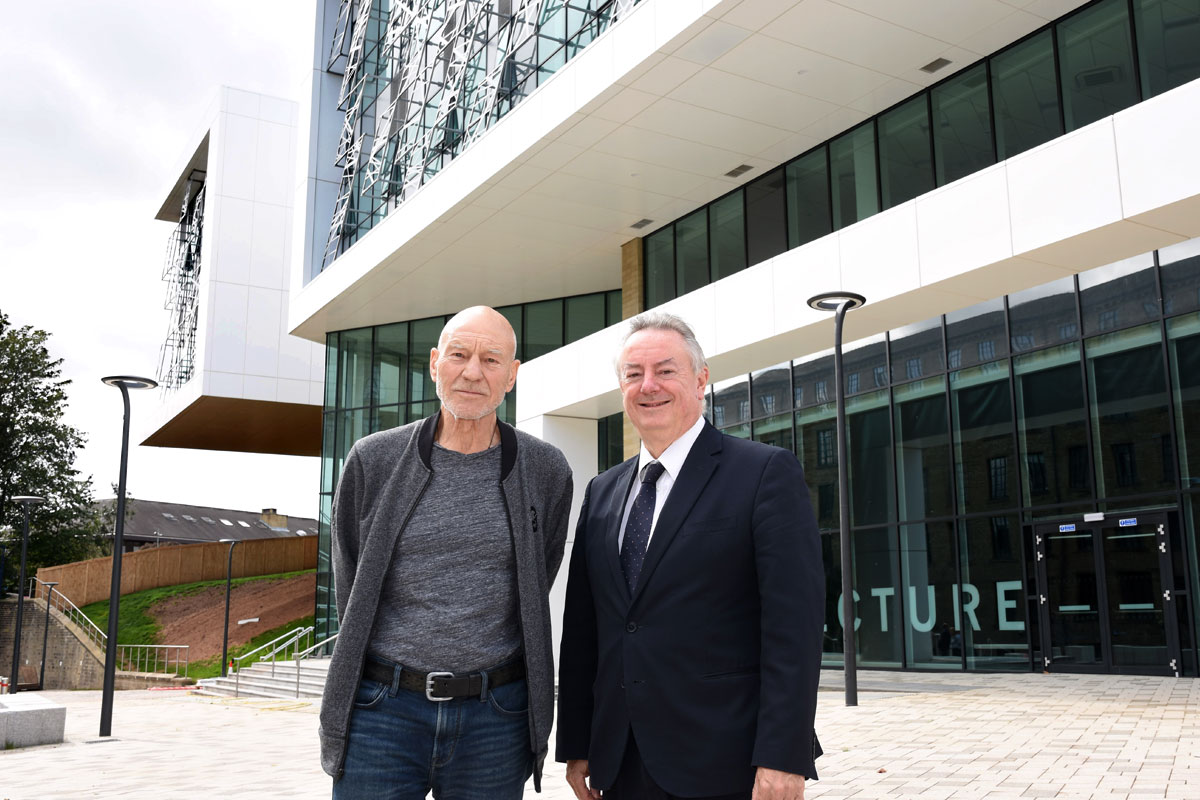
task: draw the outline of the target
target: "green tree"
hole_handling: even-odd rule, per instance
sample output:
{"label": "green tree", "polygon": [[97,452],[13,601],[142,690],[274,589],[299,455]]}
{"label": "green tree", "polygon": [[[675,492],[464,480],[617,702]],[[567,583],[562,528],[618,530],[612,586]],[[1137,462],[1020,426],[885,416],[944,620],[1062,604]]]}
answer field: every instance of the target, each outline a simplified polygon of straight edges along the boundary
{"label": "green tree", "polygon": [[31,326],[15,327],[0,310],[0,527],[11,526],[6,564],[9,587],[15,579],[19,557],[23,515],[20,505],[11,501],[12,496],[35,495],[45,499],[45,503],[31,509],[27,572],[31,575],[38,567],[64,563],[99,554],[98,546],[104,535],[102,516],[94,507],[90,478],[81,478],[74,464],[77,452],[85,443],[82,433],[62,420],[67,406],[66,388],[71,381],[62,377],[62,359],[53,359],[46,345],[49,334]]}

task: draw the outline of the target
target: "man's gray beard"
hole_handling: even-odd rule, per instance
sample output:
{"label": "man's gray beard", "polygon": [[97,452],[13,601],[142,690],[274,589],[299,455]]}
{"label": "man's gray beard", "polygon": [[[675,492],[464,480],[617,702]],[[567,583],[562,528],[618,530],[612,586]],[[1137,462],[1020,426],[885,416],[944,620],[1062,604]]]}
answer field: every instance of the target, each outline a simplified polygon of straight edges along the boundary
{"label": "man's gray beard", "polygon": [[471,415],[466,415],[458,413],[450,404],[445,397],[441,383],[435,383],[435,392],[441,403],[443,409],[450,413],[457,420],[464,421],[472,421],[481,419],[495,412],[496,410],[503,401],[503,396],[500,402],[488,409],[483,410],[482,412]]}

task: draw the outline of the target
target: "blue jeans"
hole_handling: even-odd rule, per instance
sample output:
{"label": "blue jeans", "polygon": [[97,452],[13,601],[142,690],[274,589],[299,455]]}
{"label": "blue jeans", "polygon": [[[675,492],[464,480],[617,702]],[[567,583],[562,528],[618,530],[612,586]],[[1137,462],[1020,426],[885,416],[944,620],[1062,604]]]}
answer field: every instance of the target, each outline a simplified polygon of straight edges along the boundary
{"label": "blue jeans", "polygon": [[357,691],[350,724],[344,774],[333,785],[333,800],[423,800],[431,789],[436,800],[519,800],[532,770],[526,682],[523,678],[488,691],[486,699],[478,697],[457,698],[441,702],[430,701],[420,693],[361,678]]}

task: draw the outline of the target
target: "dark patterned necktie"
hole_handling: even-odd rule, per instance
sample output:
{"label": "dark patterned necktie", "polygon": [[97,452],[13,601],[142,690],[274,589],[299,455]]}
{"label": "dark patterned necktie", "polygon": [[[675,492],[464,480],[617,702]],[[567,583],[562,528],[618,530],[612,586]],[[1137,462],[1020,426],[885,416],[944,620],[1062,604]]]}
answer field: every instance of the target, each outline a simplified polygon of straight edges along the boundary
{"label": "dark patterned necktie", "polygon": [[664,467],[656,461],[650,463],[644,470],[640,490],[631,508],[620,550],[620,561],[630,593],[636,589],[651,532],[656,498],[656,482],[664,471]]}

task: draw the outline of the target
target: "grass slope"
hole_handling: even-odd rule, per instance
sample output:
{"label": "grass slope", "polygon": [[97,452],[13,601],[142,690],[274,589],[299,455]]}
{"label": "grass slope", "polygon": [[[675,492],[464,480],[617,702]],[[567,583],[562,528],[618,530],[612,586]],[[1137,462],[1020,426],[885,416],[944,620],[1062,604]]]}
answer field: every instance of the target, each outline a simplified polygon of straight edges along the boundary
{"label": "grass slope", "polygon": [[[122,596],[119,604],[117,640],[119,644],[174,644],[158,641],[159,627],[148,610],[157,603],[169,598],[194,594],[214,586],[224,586],[225,580],[214,580],[152,589]],[[249,652],[295,628],[313,625],[313,615],[304,618],[290,622],[259,634],[247,644],[229,649],[230,658]],[[220,675],[220,656],[202,661],[191,662],[187,675],[197,679]],[[83,606],[80,610],[103,631],[107,631],[109,601],[105,600]],[[273,582],[315,572],[315,569],[265,576],[258,576],[234,579],[233,586],[260,581]]]}

